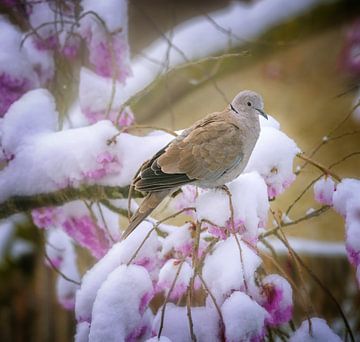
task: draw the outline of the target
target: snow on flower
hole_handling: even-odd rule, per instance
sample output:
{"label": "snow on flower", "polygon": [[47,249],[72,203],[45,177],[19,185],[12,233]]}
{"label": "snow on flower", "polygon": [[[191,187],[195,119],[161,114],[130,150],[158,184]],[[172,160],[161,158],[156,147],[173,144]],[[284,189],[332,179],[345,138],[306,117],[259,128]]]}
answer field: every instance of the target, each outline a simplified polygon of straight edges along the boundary
{"label": "snow on flower", "polygon": [[[195,207],[196,200],[199,195],[205,192],[205,190],[195,186],[191,185],[186,185],[182,187],[181,188],[181,193],[176,196],[172,202],[172,206],[178,211],[182,210],[186,208],[190,208]],[[186,210],[184,213],[192,217],[195,217],[195,213],[194,210]]]}
{"label": "snow on flower", "polygon": [[160,270],[159,275],[159,279],[157,285],[157,291],[164,291],[167,296],[176,276],[177,272],[178,274],[175,284],[170,295],[170,299],[176,300],[182,297],[186,291],[193,273],[193,271],[191,267],[186,261],[182,262],[178,260],[174,259],[169,259],[165,264]]}
{"label": "snow on flower", "polygon": [[[255,284],[255,273],[257,269],[261,264],[261,258],[244,242],[239,240],[240,246],[240,250],[237,244],[237,240],[232,236],[224,241],[219,242],[211,255],[207,255],[204,262],[203,273],[203,277],[207,285],[212,291],[219,304],[223,302],[225,297],[229,295],[234,290],[240,290],[244,291],[247,289],[251,292],[257,288]],[[228,261],[230,260],[235,261],[230,263]]]}
{"label": "snow on flower", "polygon": [[[219,315],[215,309],[208,306],[196,307],[191,308],[191,312],[193,324],[194,333],[198,341],[216,342],[219,341],[220,329]],[[171,303],[166,304],[166,312],[165,314],[162,335],[166,336],[170,341],[175,342],[191,341],[187,312],[187,308],[178,306]],[[152,330],[153,330],[153,335],[157,335],[160,325],[162,308],[160,308],[155,317]]]}
{"label": "snow on flower", "polygon": [[314,185],[314,196],[316,201],[322,204],[328,205],[332,205],[332,202],[333,194],[336,189],[336,185],[334,181],[333,181],[331,177],[323,177],[317,181]]}
{"label": "snow on flower", "polygon": [[126,127],[132,125],[134,122],[134,116],[129,106],[123,109],[122,107],[124,100],[124,94],[127,90],[118,82],[114,82],[110,79],[105,78],[98,75],[88,69],[83,67],[80,72],[79,97],[79,102],[81,110],[83,114],[89,123],[94,123],[100,120],[108,119],[120,127]]}
{"label": "snow on flower", "polygon": [[90,323],[83,321],[85,322],[79,322],[76,327],[76,333],[74,339],[75,342],[88,342],[89,338],[90,327]]}
{"label": "snow on flower", "polygon": [[[127,1],[123,0],[110,0],[105,3],[100,3],[95,0],[83,0],[82,3],[84,17],[82,21],[79,33],[86,39],[89,51],[89,61],[95,67],[95,71],[100,75],[106,77],[114,77],[121,82],[124,82],[127,77],[131,74],[129,58],[129,48],[127,38]],[[91,13],[96,12],[102,19],[106,27],[93,16],[85,13]]]}
{"label": "snow on flower", "polygon": [[[337,186],[336,190],[333,195],[333,205],[335,210],[345,218],[346,238],[346,248],[349,260],[358,270],[360,266],[360,181],[357,179],[343,179]],[[360,281],[359,272],[357,272],[357,279],[360,286]]]}
{"label": "snow on flower", "polygon": [[1,48],[0,55],[0,117],[3,117],[12,103],[19,99],[25,92],[39,86],[39,79],[25,51],[19,48],[21,42],[22,36],[21,32],[4,17],[0,15],[0,44]]}
{"label": "snow on flower", "polygon": [[191,236],[192,224],[188,223],[180,227],[174,227],[175,229],[168,234],[161,242],[162,245],[161,254],[164,257],[172,256],[178,258],[189,256],[191,254],[193,245]]}
{"label": "snow on flower", "polygon": [[222,305],[221,309],[223,316],[225,328],[225,333],[226,341],[230,342],[245,341],[262,341],[265,334],[265,321],[268,315],[265,309],[263,308],[243,292],[235,291],[225,301]]}
{"label": "snow on flower", "polygon": [[[273,198],[279,195],[287,188],[288,188],[295,179],[295,176],[293,172],[293,159],[300,151],[295,142],[284,133],[272,127],[262,127],[259,138],[248,163],[245,169],[245,172],[257,171],[264,179],[267,185],[269,198]],[[269,146],[271,146],[271,153],[269,153]]]}
{"label": "snow on flower", "polygon": [[71,241],[68,235],[60,229],[55,228],[47,230],[46,235],[46,247],[45,247],[47,258],[48,256],[49,261],[47,261],[48,265],[50,263],[57,268],[60,268],[63,262],[65,254],[67,253],[67,251],[72,249]]}
{"label": "snow on flower", "polygon": [[[244,238],[251,243],[255,243],[258,233],[258,227],[264,227],[267,220],[267,214],[269,206],[268,201],[266,186],[262,178],[255,172],[240,175],[236,180],[227,185],[232,196],[232,203],[234,211],[234,224],[235,232],[240,232]],[[229,198],[228,194],[222,190],[211,190],[199,196],[196,202],[197,216],[199,221],[205,219],[220,227],[224,227],[231,232],[233,227],[232,226]],[[224,232],[210,224],[209,227],[209,232],[220,237],[224,238]]]}
{"label": "snow on flower", "polygon": [[142,298],[146,297],[148,302],[151,298],[148,294],[153,293],[153,286],[149,274],[143,267],[134,265],[128,266],[122,265],[112,271],[101,285],[97,292],[92,311],[92,319],[90,327],[89,341],[136,341],[142,338],[150,337],[151,325],[144,325],[143,318],[143,314],[139,308],[143,305]]}
{"label": "snow on flower", "polygon": [[[169,134],[150,135],[143,137],[139,137],[124,133],[117,137],[116,143],[107,143],[119,132],[110,121],[102,121],[90,126],[56,132],[58,116],[53,98],[49,92],[43,89],[37,89],[27,93],[10,107],[8,114],[2,121],[0,127],[1,147],[5,154],[14,156],[0,172],[0,202],[13,195],[30,195],[49,192],[70,186],[76,187],[84,183],[96,183],[106,185],[123,186],[128,185],[141,164],[172,138]],[[136,154],[132,152],[134,146],[139,146]]]}
{"label": "snow on flower", "polygon": [[[82,284],[76,296],[76,305],[75,310],[77,321],[91,321],[92,311],[92,307],[98,290],[109,274],[109,273],[122,264],[127,264],[134,255],[138,247],[152,228],[152,225],[147,222],[143,222],[127,239],[118,243],[114,244],[104,257],[99,260],[91,269],[87,271],[82,280]],[[152,270],[157,266],[156,255],[160,245],[155,231],[153,231],[142,247],[133,261],[134,264],[147,264],[148,269]]]}
{"label": "snow on flower", "polygon": [[306,341],[311,342],[321,342],[325,341],[330,342],[340,342],[342,341],[338,335],[337,335],[330,329],[325,320],[318,318],[311,318],[311,331],[309,328],[309,324],[308,320],[304,320],[301,325],[290,339],[290,342],[302,342]]}
{"label": "snow on flower", "polygon": [[288,322],[292,317],[293,306],[292,293],[292,289],[290,285],[287,280],[280,276],[276,274],[271,274],[262,279],[262,299],[260,303],[267,311],[269,314],[266,321],[271,326],[276,326]]}

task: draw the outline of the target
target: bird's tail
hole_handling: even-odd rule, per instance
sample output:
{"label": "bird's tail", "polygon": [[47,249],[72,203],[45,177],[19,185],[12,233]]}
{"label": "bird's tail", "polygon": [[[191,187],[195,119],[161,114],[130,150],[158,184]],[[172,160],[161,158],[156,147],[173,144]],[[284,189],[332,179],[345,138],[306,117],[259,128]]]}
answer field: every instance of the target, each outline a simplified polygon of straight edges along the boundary
{"label": "bird's tail", "polygon": [[130,223],[126,230],[122,233],[121,240],[125,240],[136,228],[147,216],[151,214],[156,207],[161,203],[164,198],[168,195],[170,191],[166,190],[164,191],[152,192],[147,194],[137,211],[134,213],[130,220]]}

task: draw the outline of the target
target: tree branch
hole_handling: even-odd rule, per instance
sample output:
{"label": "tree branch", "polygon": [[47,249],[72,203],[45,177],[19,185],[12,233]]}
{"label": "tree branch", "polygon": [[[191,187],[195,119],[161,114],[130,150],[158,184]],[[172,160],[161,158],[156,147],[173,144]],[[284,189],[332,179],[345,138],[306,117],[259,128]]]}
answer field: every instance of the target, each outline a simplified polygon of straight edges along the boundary
{"label": "tree branch", "polygon": [[[77,188],[70,187],[48,193],[37,194],[35,195],[15,196],[11,197],[2,203],[0,203],[0,219],[5,218],[20,212],[26,212],[38,208],[52,206],[59,206],[71,201],[78,200],[83,200],[100,201],[106,199],[123,199],[128,197],[129,187],[106,186],[98,185],[90,185]],[[132,197],[144,197],[141,193],[135,191]]]}

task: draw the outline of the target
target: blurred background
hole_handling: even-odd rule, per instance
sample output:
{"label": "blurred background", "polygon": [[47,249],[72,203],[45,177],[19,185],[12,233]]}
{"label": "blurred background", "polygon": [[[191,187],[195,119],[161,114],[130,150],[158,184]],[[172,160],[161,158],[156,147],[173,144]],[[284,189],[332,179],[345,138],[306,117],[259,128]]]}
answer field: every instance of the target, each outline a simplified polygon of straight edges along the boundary
{"label": "blurred background", "polygon": [[[360,156],[355,154],[347,158],[349,154],[358,152],[360,147],[360,110],[348,115],[360,97],[359,89],[360,69],[360,1],[294,1],[156,0],[131,0],[129,4],[129,42],[132,58],[134,77],[129,79],[134,88],[148,84],[147,80],[159,74],[154,83],[131,105],[138,123],[170,129],[182,129],[210,112],[223,109],[241,89],[252,89],[262,94],[267,112],[279,122],[283,131],[297,142],[302,151],[309,153],[341,122],[348,117],[335,135],[340,137],[326,144],[312,157],[325,166],[340,162],[332,169],[339,177],[360,177]],[[55,272],[44,266],[42,234],[27,221],[20,220],[16,232],[1,227],[0,233],[0,341],[66,341],[74,339],[74,314],[61,308],[55,298]],[[303,259],[340,302],[360,341],[360,300],[353,269],[347,260],[344,245],[344,222],[340,216],[329,210],[320,216],[287,228],[286,233],[293,238],[297,248]],[[313,305],[313,314],[325,317],[336,331],[341,332],[343,326],[338,310],[327,294],[305,273],[305,286]],[[285,212],[308,184],[320,174],[309,164],[299,175],[293,186],[272,203],[272,209]],[[313,201],[313,192],[311,187],[289,212],[291,218],[301,217],[311,208],[320,206]],[[280,262],[298,282],[296,268],[286,252],[281,253]],[[11,9],[0,6],[1,11],[14,21],[19,20]],[[304,319],[304,311],[297,304],[296,320]],[[67,87],[74,92],[78,81],[75,77]],[[89,263],[93,262],[85,251],[79,251]],[[62,106],[70,106],[72,96],[68,96]],[[300,160],[296,160],[295,167],[304,163]]]}

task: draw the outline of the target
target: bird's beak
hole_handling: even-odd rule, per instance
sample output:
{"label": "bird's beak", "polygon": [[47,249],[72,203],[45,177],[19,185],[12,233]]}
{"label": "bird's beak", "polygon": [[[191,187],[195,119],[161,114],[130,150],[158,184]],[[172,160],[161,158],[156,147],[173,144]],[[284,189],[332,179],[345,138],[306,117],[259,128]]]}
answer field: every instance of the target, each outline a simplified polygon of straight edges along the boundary
{"label": "bird's beak", "polygon": [[268,120],[268,116],[263,110],[256,108],[255,108],[264,118]]}

